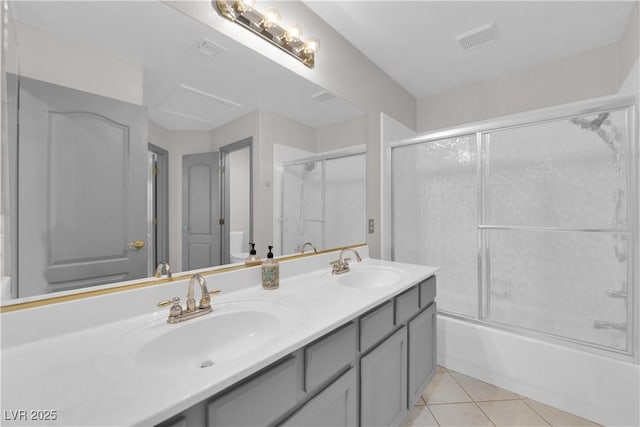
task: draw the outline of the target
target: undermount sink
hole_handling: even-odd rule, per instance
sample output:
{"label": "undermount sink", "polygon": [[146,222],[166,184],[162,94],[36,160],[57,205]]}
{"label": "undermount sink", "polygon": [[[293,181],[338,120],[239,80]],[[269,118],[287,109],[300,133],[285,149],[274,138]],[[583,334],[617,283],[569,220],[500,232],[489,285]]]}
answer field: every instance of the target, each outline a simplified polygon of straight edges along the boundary
{"label": "undermount sink", "polygon": [[213,304],[214,313],[176,324],[171,324],[157,320],[152,323],[137,329],[112,345],[105,356],[113,362],[120,362],[139,372],[163,373],[191,371],[235,361],[252,351],[257,349],[281,332],[282,327],[290,323],[291,310],[281,304],[269,301],[245,300]]}
{"label": "undermount sink", "polygon": [[398,283],[407,277],[407,273],[401,270],[393,268],[377,266],[360,266],[356,264],[350,267],[350,271],[337,275],[333,275],[336,282],[344,286],[359,288],[366,288],[371,289],[394,285]]}

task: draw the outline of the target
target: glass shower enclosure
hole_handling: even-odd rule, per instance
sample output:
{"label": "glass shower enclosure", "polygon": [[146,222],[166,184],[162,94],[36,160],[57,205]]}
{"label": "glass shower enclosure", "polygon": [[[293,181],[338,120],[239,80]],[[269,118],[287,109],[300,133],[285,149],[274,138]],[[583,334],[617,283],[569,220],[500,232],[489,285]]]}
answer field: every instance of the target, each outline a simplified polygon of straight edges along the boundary
{"label": "glass shower enclosure", "polygon": [[391,175],[391,236],[393,260],[438,266],[438,305],[441,313],[484,323],[522,333],[543,336],[628,357],[634,356],[637,294],[638,190],[638,149],[635,98],[627,97],[585,102],[526,113],[504,120],[427,135],[389,146]]}
{"label": "glass shower enclosure", "polygon": [[305,242],[312,242],[318,250],[363,243],[366,239],[365,223],[366,209],[366,157],[364,151],[346,154],[332,155],[325,154],[276,165],[276,184],[279,189],[276,195],[275,212],[276,223],[274,227],[275,241],[279,243],[283,254],[297,253]]}

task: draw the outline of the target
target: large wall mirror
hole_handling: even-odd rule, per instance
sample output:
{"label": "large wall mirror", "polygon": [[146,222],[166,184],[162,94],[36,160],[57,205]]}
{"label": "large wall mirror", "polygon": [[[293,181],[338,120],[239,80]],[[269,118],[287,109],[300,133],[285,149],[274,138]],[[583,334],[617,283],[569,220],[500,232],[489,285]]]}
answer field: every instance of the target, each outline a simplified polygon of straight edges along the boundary
{"label": "large wall mirror", "polygon": [[297,252],[307,240],[319,250],[365,242],[365,119],[362,110],[162,2],[111,1],[35,2],[9,1],[4,44],[2,162],[2,301],[70,291],[152,276],[161,260],[169,263],[173,273],[244,261],[251,241],[256,242],[259,255],[266,255],[266,246],[273,243],[279,256]]}

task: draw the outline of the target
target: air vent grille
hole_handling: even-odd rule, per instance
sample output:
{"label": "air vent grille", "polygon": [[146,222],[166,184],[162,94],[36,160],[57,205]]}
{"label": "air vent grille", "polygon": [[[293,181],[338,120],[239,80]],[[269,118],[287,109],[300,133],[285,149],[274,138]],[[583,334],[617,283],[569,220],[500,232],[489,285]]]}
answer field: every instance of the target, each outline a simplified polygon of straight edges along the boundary
{"label": "air vent grille", "polygon": [[327,103],[336,99],[336,95],[335,95],[328,91],[325,90],[312,95],[312,98],[319,102],[326,103]]}
{"label": "air vent grille", "polygon": [[208,57],[213,58],[217,56],[226,51],[226,49],[214,42],[205,38],[203,38],[192,48],[202,54]]}
{"label": "air vent grille", "polygon": [[460,34],[455,37],[464,51],[476,48],[493,42],[497,40],[497,31],[494,23],[490,23],[476,28],[464,33]]}

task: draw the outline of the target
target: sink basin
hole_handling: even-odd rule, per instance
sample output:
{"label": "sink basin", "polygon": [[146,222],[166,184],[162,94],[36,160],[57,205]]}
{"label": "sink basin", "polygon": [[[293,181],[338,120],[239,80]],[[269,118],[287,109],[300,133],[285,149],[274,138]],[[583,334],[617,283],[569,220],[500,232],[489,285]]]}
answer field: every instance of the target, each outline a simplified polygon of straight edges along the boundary
{"label": "sink basin", "polygon": [[162,371],[193,367],[197,368],[207,365],[226,362],[258,347],[269,339],[280,326],[280,322],[277,316],[271,313],[259,311],[243,311],[226,313],[215,316],[201,318],[191,324],[186,321],[181,327],[175,328],[145,343],[135,356],[134,363],[139,369]]}
{"label": "sink basin", "polygon": [[281,333],[284,326],[291,324],[292,311],[287,307],[275,302],[262,300],[226,301],[214,305],[213,313],[198,318],[175,324],[166,323],[166,319],[156,320],[133,331],[121,339],[115,341],[107,350],[99,363],[110,362],[109,364],[118,363],[137,372],[162,373],[176,373],[203,369],[222,364],[239,361]]}
{"label": "sink basin", "polygon": [[407,274],[401,270],[393,268],[377,266],[363,266],[353,265],[350,271],[339,275],[334,275],[335,279],[340,285],[357,288],[366,288],[371,289],[394,285],[406,278]]}

